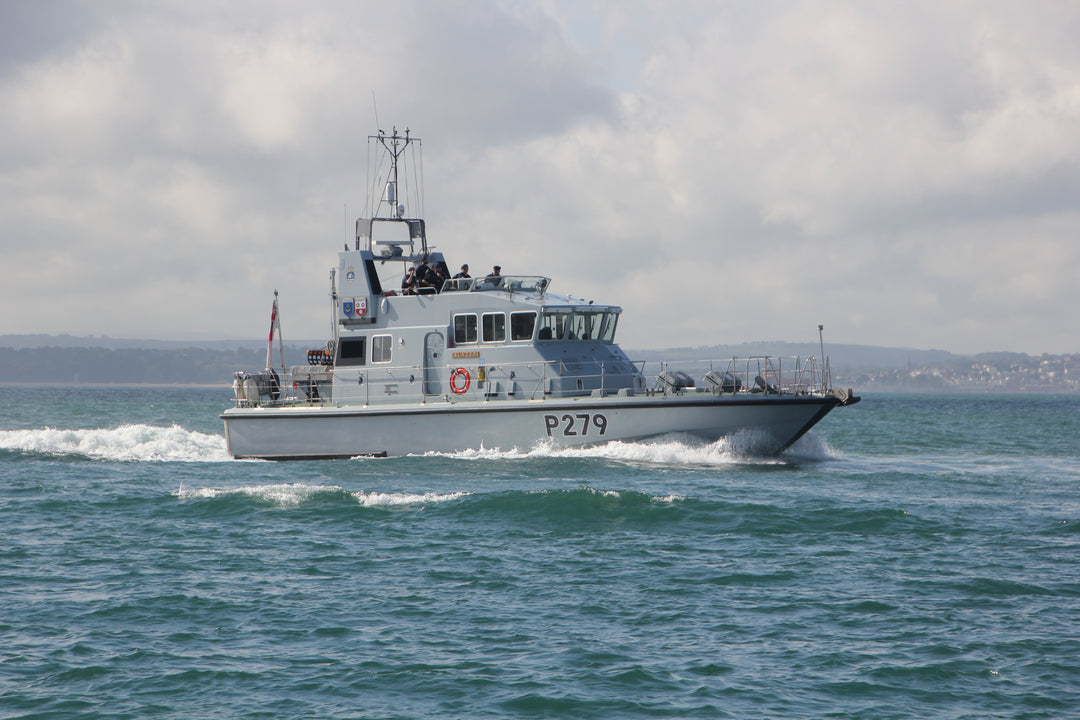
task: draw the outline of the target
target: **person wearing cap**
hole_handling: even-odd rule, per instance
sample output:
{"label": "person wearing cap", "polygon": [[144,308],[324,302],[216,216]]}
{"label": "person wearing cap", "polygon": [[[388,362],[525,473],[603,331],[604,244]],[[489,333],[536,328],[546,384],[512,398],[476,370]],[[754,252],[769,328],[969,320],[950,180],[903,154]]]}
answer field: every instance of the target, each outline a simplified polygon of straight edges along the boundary
{"label": "person wearing cap", "polygon": [[463,264],[459,273],[458,273],[453,276],[453,279],[470,279],[469,268],[468,264]]}
{"label": "person wearing cap", "polygon": [[421,259],[421,264],[416,268],[417,290],[419,294],[425,294],[433,292],[437,292],[439,282],[436,274],[434,270],[429,264],[429,256],[425,254]]}
{"label": "person wearing cap", "polygon": [[486,286],[492,288],[500,287],[502,282],[501,267],[497,265],[495,265],[491,274],[485,277],[484,280]]}
{"label": "person wearing cap", "polygon": [[438,263],[431,269],[431,275],[434,279],[434,286],[437,292],[441,292],[445,282],[449,279],[445,264],[446,263]]}
{"label": "person wearing cap", "polygon": [[416,289],[418,285],[416,274],[416,268],[412,267],[409,267],[401,283],[402,295],[411,295],[416,294]]}

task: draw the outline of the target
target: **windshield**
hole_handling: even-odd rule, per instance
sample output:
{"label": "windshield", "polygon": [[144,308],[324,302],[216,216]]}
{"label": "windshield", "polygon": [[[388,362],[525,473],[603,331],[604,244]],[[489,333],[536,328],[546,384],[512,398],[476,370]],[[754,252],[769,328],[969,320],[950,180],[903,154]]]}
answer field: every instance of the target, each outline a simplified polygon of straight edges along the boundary
{"label": "windshield", "polygon": [[581,311],[547,310],[542,313],[540,321],[539,340],[571,340],[613,342],[619,312],[601,310],[593,311]]}

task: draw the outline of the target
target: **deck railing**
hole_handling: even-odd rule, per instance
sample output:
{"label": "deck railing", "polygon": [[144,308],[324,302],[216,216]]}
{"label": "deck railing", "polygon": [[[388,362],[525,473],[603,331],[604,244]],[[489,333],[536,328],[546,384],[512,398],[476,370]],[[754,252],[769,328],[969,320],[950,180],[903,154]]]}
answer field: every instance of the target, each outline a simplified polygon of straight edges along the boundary
{"label": "deck railing", "polygon": [[500,275],[474,278],[453,279],[445,280],[440,292],[481,292],[494,291],[543,294],[550,282],[549,278],[538,276],[504,276]]}
{"label": "deck railing", "polygon": [[657,362],[658,371],[651,376],[646,361],[544,361],[452,366],[392,365],[374,364],[336,369],[324,366],[296,366],[282,370],[235,373],[234,386],[238,407],[264,406],[382,404],[407,401],[430,402],[466,400],[535,399],[554,397],[712,393],[716,394],[823,395],[831,390],[827,361],[823,366],[815,356],[753,356],[712,361]]}
{"label": "deck railing", "polygon": [[[721,378],[727,376],[737,380],[738,392],[793,395],[827,394],[831,388],[831,382],[827,359],[824,366],[815,355],[786,357],[763,355],[761,356],[735,357],[721,360],[689,361],[678,363],[667,361],[659,363],[661,369],[657,376],[657,388],[666,389],[662,379],[665,373],[676,369],[692,376],[697,375],[703,379],[710,375]],[[695,389],[711,390],[706,382],[695,382]]]}

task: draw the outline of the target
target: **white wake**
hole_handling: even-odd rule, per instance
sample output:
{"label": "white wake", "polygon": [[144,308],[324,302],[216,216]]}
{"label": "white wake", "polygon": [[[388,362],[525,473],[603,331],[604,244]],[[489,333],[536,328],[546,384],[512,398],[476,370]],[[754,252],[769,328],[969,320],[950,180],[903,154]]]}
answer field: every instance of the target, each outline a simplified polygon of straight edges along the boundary
{"label": "white wake", "polygon": [[189,488],[181,486],[176,494],[181,499],[215,498],[236,495],[246,496],[283,507],[296,507],[321,495],[346,495],[360,505],[367,507],[430,504],[455,500],[471,494],[467,492],[437,493],[375,492],[349,491],[337,485],[311,485],[300,483],[280,483],[238,487],[234,488]]}
{"label": "white wake", "polygon": [[224,436],[190,431],[178,426],[164,427],[141,424],[132,424],[109,429],[57,429],[53,428],[0,431],[0,449],[33,453],[79,455],[95,459],[122,461],[155,461],[216,462],[230,460],[226,450]]}
{"label": "white wake", "polygon": [[834,459],[839,455],[820,437],[809,433],[779,455],[762,453],[761,448],[768,446],[768,440],[756,433],[744,432],[709,443],[682,435],[669,435],[651,440],[634,442],[614,441],[600,445],[578,448],[560,448],[549,442],[541,443],[528,450],[513,448],[508,450],[484,448],[453,453],[427,453],[423,456],[436,456],[472,460],[517,460],[539,458],[588,458],[635,463],[696,466],[763,465],[783,465],[798,461]]}

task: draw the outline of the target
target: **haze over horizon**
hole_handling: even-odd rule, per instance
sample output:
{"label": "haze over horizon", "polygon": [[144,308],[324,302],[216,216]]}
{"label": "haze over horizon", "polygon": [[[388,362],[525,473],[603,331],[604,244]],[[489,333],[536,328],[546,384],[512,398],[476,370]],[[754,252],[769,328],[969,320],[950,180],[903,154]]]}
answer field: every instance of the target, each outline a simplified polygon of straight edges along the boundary
{"label": "haze over horizon", "polygon": [[452,264],[553,277],[553,290],[623,306],[618,341],[629,348],[691,347],[760,341],[814,342],[821,322],[829,344],[1060,354],[1080,351],[1080,335],[1068,309],[1080,307],[1080,46],[1080,4],[1056,2],[689,2],[397,2],[15,2],[0,4],[0,250],[7,273],[0,287],[0,334],[94,334],[122,338],[257,338],[265,334],[272,292],[280,290],[285,339],[323,337],[329,332],[328,273],[363,204],[367,135],[374,133],[373,94],[383,130],[408,127],[423,140],[428,237]]}

